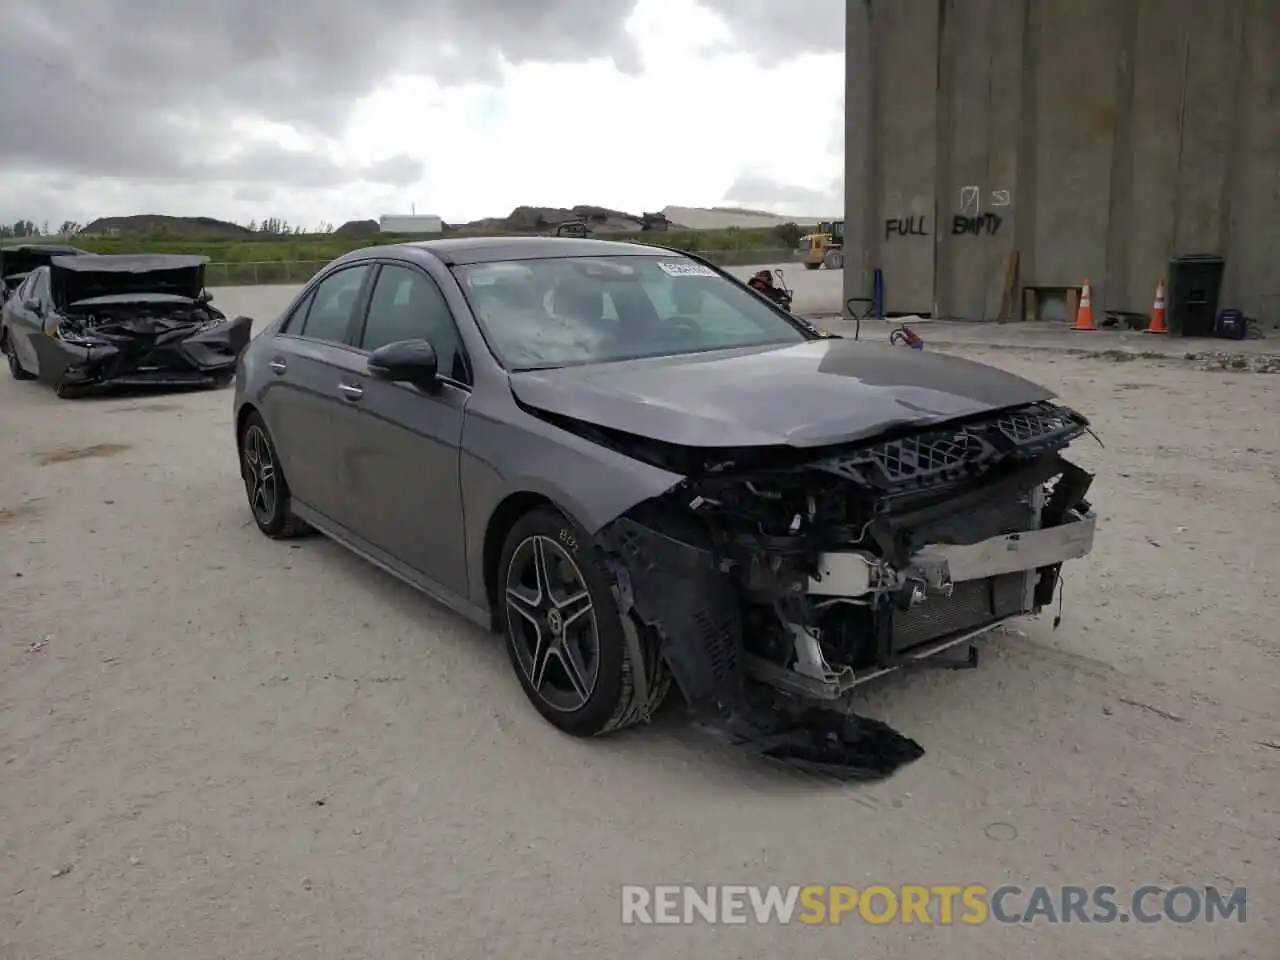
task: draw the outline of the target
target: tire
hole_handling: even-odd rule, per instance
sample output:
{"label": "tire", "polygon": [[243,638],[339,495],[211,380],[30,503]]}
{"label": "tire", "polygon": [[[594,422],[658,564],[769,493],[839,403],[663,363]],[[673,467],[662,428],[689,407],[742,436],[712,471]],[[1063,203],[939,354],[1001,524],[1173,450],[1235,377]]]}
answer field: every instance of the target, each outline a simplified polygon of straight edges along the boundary
{"label": "tire", "polygon": [[235,379],[235,373],[218,376],[209,386],[209,389],[214,390],[224,389],[232,384]]}
{"label": "tire", "polygon": [[[239,438],[238,446],[242,479],[244,483],[251,514],[260,531],[271,539],[288,539],[306,534],[311,528],[292,513],[290,493],[286,478],[279,466],[273,441],[264,422],[257,412],[252,412],[246,419]],[[270,469],[270,475],[264,478],[261,473],[264,466]]]}
{"label": "tire", "polygon": [[60,399],[67,400],[72,400],[80,398],[84,395],[83,389],[76,385],[60,384],[55,387],[56,396]]}
{"label": "tire", "polygon": [[[530,511],[513,526],[504,544],[499,565],[498,597],[502,606],[501,621],[509,658],[527,698],[544,719],[565,733],[581,738],[609,734],[645,721],[659,707],[670,689],[671,679],[659,654],[656,639],[649,630],[622,620],[611,589],[613,581],[596,541],[559,512],[546,507]],[[632,648],[634,643],[641,658],[647,691],[640,689]],[[536,591],[533,565],[539,556],[543,573]],[[534,649],[539,641],[552,644],[549,654],[543,646],[540,659]],[[576,664],[577,685],[573,682],[567,665]],[[560,605],[545,603],[546,597],[558,595]]]}
{"label": "tire", "polygon": [[827,270],[843,270],[844,260],[842,251],[834,250],[829,250],[824,254],[823,263]]}
{"label": "tire", "polygon": [[804,268],[811,271],[816,270],[821,266],[821,262],[811,261],[804,261]]}
{"label": "tire", "polygon": [[5,334],[3,338],[3,345],[8,364],[9,370],[13,379],[19,381],[29,381],[35,379],[35,375],[28,372],[23,367],[9,336]]}

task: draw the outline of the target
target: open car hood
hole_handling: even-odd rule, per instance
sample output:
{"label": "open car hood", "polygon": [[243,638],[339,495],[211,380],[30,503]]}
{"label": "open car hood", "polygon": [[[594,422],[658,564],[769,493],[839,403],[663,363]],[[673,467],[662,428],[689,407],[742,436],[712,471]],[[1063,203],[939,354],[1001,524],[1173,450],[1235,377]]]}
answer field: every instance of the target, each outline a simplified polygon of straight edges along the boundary
{"label": "open car hood", "polygon": [[90,255],[57,256],[51,262],[51,278],[54,301],[60,307],[88,299],[106,296],[140,294],[167,294],[192,298],[198,297],[204,289],[205,266],[209,258],[201,256],[144,254],[136,255]]}
{"label": "open car hood", "polygon": [[755,348],[511,373],[510,382],[516,399],[529,408],[637,436],[686,447],[733,448],[756,446],[816,447],[860,441],[890,430],[919,427],[1053,398],[1053,393],[1035,383],[990,366],[942,354],[831,337],[784,347]]}

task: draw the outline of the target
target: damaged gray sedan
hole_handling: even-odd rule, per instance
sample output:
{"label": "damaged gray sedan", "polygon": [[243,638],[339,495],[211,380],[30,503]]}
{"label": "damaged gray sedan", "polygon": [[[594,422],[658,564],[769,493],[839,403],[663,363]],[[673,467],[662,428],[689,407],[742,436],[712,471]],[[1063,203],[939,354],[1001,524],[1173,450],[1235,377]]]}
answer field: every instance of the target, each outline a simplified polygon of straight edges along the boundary
{"label": "damaged gray sedan", "polygon": [[648,720],[673,685],[703,723],[767,754],[836,772],[849,765],[851,694],[859,684],[895,669],[975,663],[945,654],[1012,618],[1035,613],[1053,601],[1062,564],[1091,552],[1095,519],[1085,498],[1092,478],[1061,455],[1089,426],[1042,387],[995,368],[947,356],[831,337],[779,308],[723,271],[689,255],[648,246],[568,238],[474,238],[357,250],[330,264],[241,356],[235,396],[236,441],[249,506],[261,532],[279,538],[316,529],[487,627],[501,631],[522,689],[543,717],[571,735],[594,736]]}
{"label": "damaged gray sedan", "polygon": [[207,257],[179,255],[81,255],[54,255],[47,264],[32,269],[0,310],[0,341],[12,376],[20,381],[37,379],[53,385],[60,397],[71,397],[102,386],[225,386],[234,375],[236,360],[251,336],[252,319],[244,317],[229,320],[213,304],[203,285]]}

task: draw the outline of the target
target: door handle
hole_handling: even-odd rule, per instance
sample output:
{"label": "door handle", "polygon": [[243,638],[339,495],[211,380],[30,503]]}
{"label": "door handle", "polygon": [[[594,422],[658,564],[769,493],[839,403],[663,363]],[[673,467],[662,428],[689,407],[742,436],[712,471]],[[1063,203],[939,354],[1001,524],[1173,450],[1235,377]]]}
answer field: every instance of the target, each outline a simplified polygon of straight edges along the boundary
{"label": "door handle", "polygon": [[363,395],[363,389],[359,384],[345,383],[339,383],[339,389],[346,399],[353,401],[359,400]]}
{"label": "door handle", "polygon": [[280,375],[285,374],[287,367],[285,363],[282,359],[276,358],[269,362],[268,366],[275,374]]}

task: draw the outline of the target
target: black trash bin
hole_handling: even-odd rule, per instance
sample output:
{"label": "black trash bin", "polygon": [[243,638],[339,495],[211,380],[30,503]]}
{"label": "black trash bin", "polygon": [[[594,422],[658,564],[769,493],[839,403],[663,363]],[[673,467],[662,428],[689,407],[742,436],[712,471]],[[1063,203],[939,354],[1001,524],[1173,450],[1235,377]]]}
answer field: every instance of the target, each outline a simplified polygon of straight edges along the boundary
{"label": "black trash bin", "polygon": [[1170,262],[1167,313],[1169,334],[1186,337],[1213,337],[1219,298],[1225,266],[1225,259],[1217,255],[1199,254],[1173,258]]}

